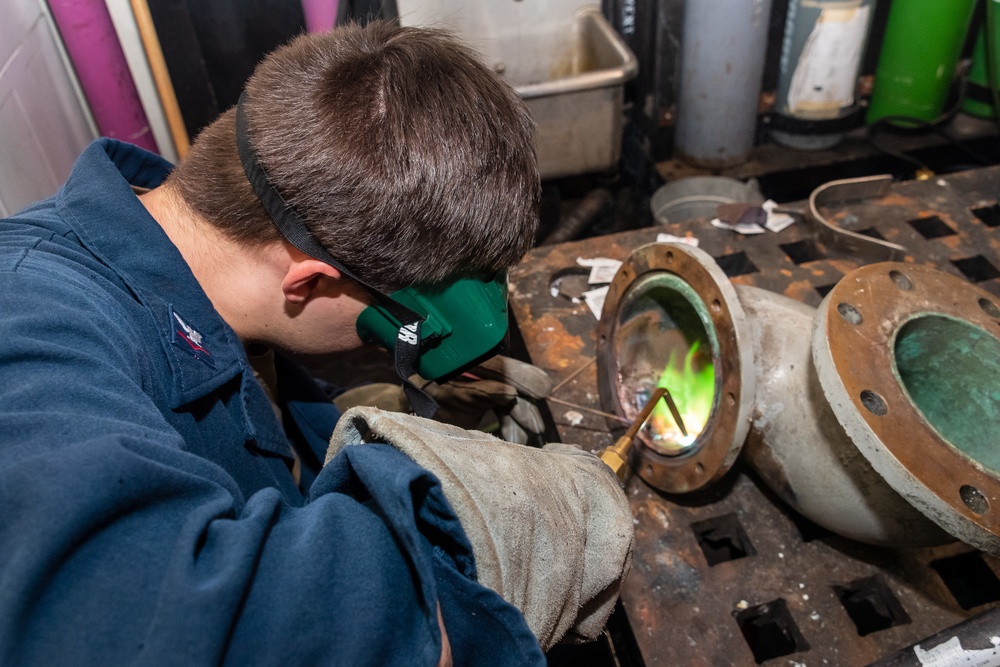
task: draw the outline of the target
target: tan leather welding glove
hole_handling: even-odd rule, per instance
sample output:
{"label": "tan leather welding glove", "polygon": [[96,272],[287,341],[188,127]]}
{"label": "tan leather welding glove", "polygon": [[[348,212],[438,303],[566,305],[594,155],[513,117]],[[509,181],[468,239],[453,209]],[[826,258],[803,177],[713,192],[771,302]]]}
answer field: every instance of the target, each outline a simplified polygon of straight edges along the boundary
{"label": "tan leather welding glove", "polygon": [[[465,428],[498,433],[505,441],[518,443],[539,442],[545,426],[535,402],[548,396],[554,383],[544,370],[528,363],[504,356],[498,355],[453,380],[438,385],[415,375],[409,379],[433,398],[441,406],[435,420]],[[347,390],[333,400],[342,412],[357,406],[367,406],[395,412],[412,412],[401,386],[387,383],[372,383]]]}
{"label": "tan leather welding glove", "polygon": [[630,567],[633,538],[633,519],[627,499],[614,475],[597,457],[571,445],[551,444],[541,449],[508,443],[479,431],[468,431],[432,420],[370,408],[353,408],[342,416],[333,434],[327,456],[329,462],[344,446],[378,442],[392,445],[437,476],[472,545],[480,583],[494,590],[520,610],[545,651],[559,641],[588,641],[598,637],[612,611],[621,585]]}

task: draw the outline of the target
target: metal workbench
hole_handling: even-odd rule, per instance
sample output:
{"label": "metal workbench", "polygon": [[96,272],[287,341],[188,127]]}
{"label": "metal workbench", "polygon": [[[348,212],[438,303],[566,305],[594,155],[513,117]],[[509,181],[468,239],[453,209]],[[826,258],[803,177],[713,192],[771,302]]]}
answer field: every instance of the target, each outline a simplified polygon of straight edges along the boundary
{"label": "metal workbench", "polygon": [[[785,506],[739,462],[717,486],[693,496],[666,497],[633,476],[626,488],[635,515],[636,545],[632,571],[622,589],[622,609],[635,643],[615,650],[633,653],[621,661],[651,665],[865,665],[1000,604],[1000,560],[958,543],[931,549],[900,551],[866,546],[829,534]],[[658,233],[695,236],[735,283],[767,288],[814,306],[843,275],[860,265],[857,257],[837,254],[814,241],[803,221],[777,234],[742,236],[713,228],[704,220],[643,229],[533,250],[511,274],[511,308],[530,359],[560,382],[578,373],[559,388],[547,405],[560,439],[594,451],[611,444],[622,428],[591,410],[601,410],[594,358],[596,318],[577,296],[587,288],[585,271],[577,266],[577,258],[625,258],[631,249],[655,240]],[[844,227],[904,245],[908,251],[907,261],[934,265],[1000,295],[1000,166],[893,185],[889,195],[874,201],[844,205],[829,215]]]}

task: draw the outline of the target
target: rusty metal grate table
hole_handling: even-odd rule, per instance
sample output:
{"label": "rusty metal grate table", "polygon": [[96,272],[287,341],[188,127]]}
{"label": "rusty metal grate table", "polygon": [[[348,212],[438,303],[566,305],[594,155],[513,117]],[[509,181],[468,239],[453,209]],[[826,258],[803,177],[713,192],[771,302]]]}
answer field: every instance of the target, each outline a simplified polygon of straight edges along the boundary
{"label": "rusty metal grate table", "polygon": [[[633,569],[622,591],[622,605],[645,665],[864,665],[1000,604],[1000,560],[957,543],[934,549],[898,551],[860,545],[826,533],[785,507],[739,463],[716,487],[695,496],[665,497],[633,477],[626,490],[633,507],[637,540]],[[843,275],[860,265],[857,258],[837,255],[813,241],[803,222],[776,234],[740,237],[698,220],[534,249],[512,273],[511,307],[530,358],[559,381],[567,379],[594,357],[596,319],[575,293],[587,288],[576,258],[623,258],[635,247],[655,240],[658,232],[698,237],[701,248],[716,258],[733,282],[771,289],[814,306]],[[899,183],[880,200],[844,205],[828,215],[845,227],[907,246],[907,261],[932,265],[970,280],[1000,296],[1000,166],[917,182]],[[561,386],[548,405],[560,438],[594,451],[610,444],[620,432],[604,417],[573,406],[601,409],[594,363]]]}

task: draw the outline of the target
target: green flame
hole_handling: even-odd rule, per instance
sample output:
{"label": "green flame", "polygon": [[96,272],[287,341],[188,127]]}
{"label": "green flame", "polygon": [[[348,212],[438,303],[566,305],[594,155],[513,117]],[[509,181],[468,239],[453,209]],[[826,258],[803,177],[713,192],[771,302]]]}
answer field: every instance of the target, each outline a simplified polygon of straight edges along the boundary
{"label": "green flame", "polygon": [[680,355],[676,349],[672,353],[656,386],[668,389],[678,409],[688,433],[686,437],[681,433],[665,403],[661,400],[654,409],[650,421],[650,427],[657,445],[671,453],[680,453],[691,445],[707,424],[713,406],[715,390],[715,377],[714,366],[710,360],[706,363],[697,358],[700,345],[698,340],[689,349],[680,363]]}

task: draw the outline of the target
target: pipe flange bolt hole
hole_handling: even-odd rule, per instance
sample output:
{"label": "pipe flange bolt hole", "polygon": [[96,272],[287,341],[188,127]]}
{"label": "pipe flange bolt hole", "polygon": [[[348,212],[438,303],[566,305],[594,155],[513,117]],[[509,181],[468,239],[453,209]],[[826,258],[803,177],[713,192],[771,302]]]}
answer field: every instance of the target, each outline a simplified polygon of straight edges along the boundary
{"label": "pipe flange bolt hole", "polygon": [[840,303],[837,307],[838,312],[848,323],[855,325],[860,325],[863,321],[862,313],[856,308],[850,304],[846,303]]}
{"label": "pipe flange bolt hole", "polygon": [[897,270],[894,270],[889,273],[890,278],[897,288],[904,291],[909,291],[913,289],[913,283],[907,275]]}
{"label": "pipe flange bolt hole", "polygon": [[980,307],[988,316],[1000,319],[1000,308],[993,302],[985,298],[980,298],[978,302]]}
{"label": "pipe flange bolt hole", "polygon": [[978,515],[982,515],[989,511],[989,502],[978,489],[970,485],[963,485],[960,489],[960,496],[965,505],[972,511]]}
{"label": "pipe flange bolt hole", "polygon": [[863,390],[860,395],[860,399],[863,406],[872,414],[880,417],[886,415],[888,411],[888,407],[884,399],[876,392],[869,390]]}

